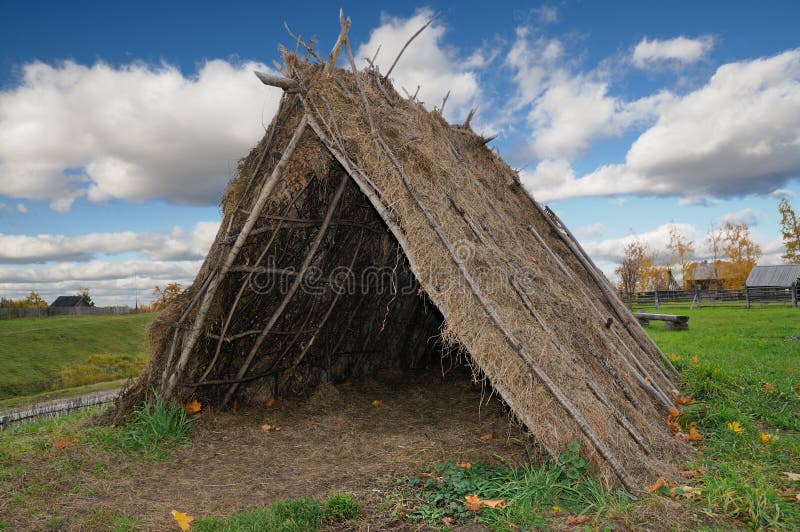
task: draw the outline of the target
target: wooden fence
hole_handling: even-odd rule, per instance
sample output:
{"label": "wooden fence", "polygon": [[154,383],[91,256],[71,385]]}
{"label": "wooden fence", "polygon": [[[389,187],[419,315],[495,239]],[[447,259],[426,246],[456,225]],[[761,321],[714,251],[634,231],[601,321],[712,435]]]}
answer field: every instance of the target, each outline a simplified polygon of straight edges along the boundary
{"label": "wooden fence", "polygon": [[738,289],[698,290],[664,290],[641,292],[637,293],[630,299],[624,294],[620,294],[621,298],[633,307],[651,307],[660,308],[664,305],[678,307],[698,308],[709,307],[740,307],[749,308],[771,304],[781,304],[797,307],[800,299],[800,287],[796,284],[789,288],[770,287],[754,287]]}
{"label": "wooden fence", "polygon": [[53,316],[70,315],[82,316],[87,315],[99,315],[130,314],[132,311],[131,307],[125,306],[99,307],[51,307],[18,308],[0,308],[0,319],[33,318]]}

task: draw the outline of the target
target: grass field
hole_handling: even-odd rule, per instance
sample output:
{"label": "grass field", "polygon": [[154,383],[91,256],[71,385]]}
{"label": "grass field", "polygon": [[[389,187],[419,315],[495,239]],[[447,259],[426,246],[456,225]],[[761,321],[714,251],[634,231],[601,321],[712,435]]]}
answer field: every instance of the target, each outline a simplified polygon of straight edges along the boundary
{"label": "grass field", "polygon": [[147,360],[146,327],[154,317],[153,313],[105,316],[67,316],[6,320],[0,321],[0,400],[41,393],[47,391],[69,388],[126,378],[138,373]]}
{"label": "grass field", "polygon": [[704,435],[703,466],[706,472],[700,479],[705,507],[748,522],[750,526],[800,528],[800,499],[797,494],[800,482],[792,481],[786,473],[800,473],[800,335],[800,310],[786,307],[762,307],[753,309],[707,308],[699,310],[675,309],[668,312],[690,315],[689,331],[665,331],[662,322],[653,322],[645,328],[682,373],[684,382],[681,392],[693,397],[698,403],[684,408],[684,422],[696,421],[698,430]]}
{"label": "grass field", "polygon": [[[681,372],[680,392],[696,402],[683,407],[678,421],[685,427],[693,423],[703,437],[697,461],[678,465],[694,476],[683,481],[690,489],[663,487],[654,496],[636,497],[617,490],[606,490],[597,480],[580,471],[578,480],[565,479],[563,467],[540,458],[506,469],[501,450],[492,455],[501,462],[490,464],[475,457],[469,470],[459,466],[459,461],[473,458],[443,446],[440,464],[408,476],[395,471],[398,462],[376,460],[375,467],[396,473],[392,482],[374,475],[335,481],[312,495],[324,499],[333,490],[346,490],[364,509],[356,524],[376,528],[386,525],[447,530],[447,523],[466,524],[475,521],[493,530],[567,528],[571,518],[586,516],[585,526],[594,529],[800,529],[800,475],[800,437],[800,309],[771,307],[748,310],[731,308],[675,309],[670,312],[690,315],[689,331],[665,331],[660,321],[645,328]],[[73,510],[71,494],[80,492],[90,508],[93,504],[93,483],[139,475],[137,489],[160,489],[166,471],[190,473],[194,455],[219,456],[213,438],[223,438],[226,454],[231,454],[226,431],[258,438],[298,437],[294,445],[307,441],[298,432],[308,430],[318,435],[320,429],[284,419],[284,431],[265,437],[257,426],[264,415],[275,418],[276,412],[260,411],[221,414],[216,426],[201,418],[183,448],[155,463],[125,453],[119,445],[131,428],[81,428],[85,413],[16,428],[0,438],[0,526],[36,518],[49,523],[131,530],[153,518],[144,511],[146,500],[123,511],[111,507],[79,519]],[[227,522],[218,513],[198,514],[197,530],[227,530],[228,523],[257,519],[267,522],[286,508],[298,508],[280,519],[303,521],[303,512],[313,511],[314,527],[341,529],[321,519],[318,501],[304,499],[266,511],[256,504]],[[477,514],[464,507],[464,495],[470,491],[486,499],[505,499],[509,504],[503,509],[483,508]],[[309,482],[300,475],[286,482],[289,497],[306,496]],[[253,487],[223,484],[231,500],[248,501]],[[172,499],[156,499],[161,506],[156,515],[166,524]],[[148,316],[131,335],[142,335]],[[245,444],[244,456],[254,452],[251,442]],[[390,444],[376,438],[375,449]],[[304,407],[286,402],[287,411]],[[338,456],[331,456],[330,467],[337,467]],[[199,472],[197,483],[209,480]],[[354,401],[351,396],[342,396],[348,405]],[[81,364],[79,356],[66,364]],[[354,402],[369,405],[368,397]],[[418,421],[420,429],[432,421]],[[72,508],[65,522],[64,508]],[[409,413],[428,410],[413,407]],[[328,435],[331,441],[344,436]],[[584,464],[576,454],[570,458]]]}

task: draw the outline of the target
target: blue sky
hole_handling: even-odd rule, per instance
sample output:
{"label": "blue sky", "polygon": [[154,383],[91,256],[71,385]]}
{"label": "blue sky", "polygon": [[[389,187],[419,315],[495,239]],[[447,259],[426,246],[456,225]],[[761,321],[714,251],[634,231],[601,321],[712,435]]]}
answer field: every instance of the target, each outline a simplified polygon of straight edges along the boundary
{"label": "blue sky", "polygon": [[[499,134],[494,145],[520,174],[536,198],[551,205],[573,229],[602,268],[610,274],[632,232],[659,251],[672,224],[695,241],[699,259],[704,257],[702,240],[712,222],[747,220],[764,253],[762,263],[778,263],[781,251],[776,206],[779,196],[795,201],[800,187],[800,38],[796,28],[800,6],[795,2],[497,2],[341,3],[353,22],[350,38],[359,59],[383,45],[377,61],[386,68],[403,42],[435,10],[441,17],[408,51],[392,78],[411,91],[420,83],[422,99],[432,108],[451,89],[446,117],[460,122],[470,107],[479,108],[474,127]],[[19,297],[36,288],[48,299],[89,286],[100,304],[131,304],[136,293],[146,301],[154,284],[190,281],[211,241],[220,216],[217,201],[238,160],[257,141],[280,96],[260,85],[250,72],[279,58],[277,45],[290,43],[282,22],[306,38],[313,34],[320,50],[327,51],[338,33],[337,6],[330,3],[205,2],[135,3],[0,1],[0,296]]]}

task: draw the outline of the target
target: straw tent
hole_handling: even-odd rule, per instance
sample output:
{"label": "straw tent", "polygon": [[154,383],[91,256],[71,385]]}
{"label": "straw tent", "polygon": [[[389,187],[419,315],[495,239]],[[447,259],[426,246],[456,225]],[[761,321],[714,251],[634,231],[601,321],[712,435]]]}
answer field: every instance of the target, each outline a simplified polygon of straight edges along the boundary
{"label": "straw tent", "polygon": [[[321,382],[336,382],[380,368],[419,368],[443,356],[463,356],[548,451],[555,454],[576,439],[597,473],[632,490],[659,476],[675,477],[671,464],[685,456],[689,447],[673,438],[665,423],[672,401],[674,369],[638,324],[568,230],[551,210],[541,208],[523,189],[516,174],[469,125],[448,125],[439,109],[429,112],[413,97],[402,98],[375,66],[358,71],[346,37],[350,19],[342,19],[342,31],[330,56],[324,59],[296,37],[300,53],[283,50],[282,75],[257,74],[265,84],[284,90],[280,107],[262,140],[240,164],[222,199],[223,222],[195,282],[149,328],[153,362],[124,394],[113,413],[118,421],[152,391],[183,401],[195,399],[220,408],[240,402],[312,391]],[[351,68],[336,67],[340,51]]]}

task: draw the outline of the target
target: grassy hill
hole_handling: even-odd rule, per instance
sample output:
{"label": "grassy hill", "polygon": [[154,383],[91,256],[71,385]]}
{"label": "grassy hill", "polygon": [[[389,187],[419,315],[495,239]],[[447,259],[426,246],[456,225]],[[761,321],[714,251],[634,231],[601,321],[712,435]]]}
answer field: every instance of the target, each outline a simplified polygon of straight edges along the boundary
{"label": "grassy hill", "polygon": [[105,316],[62,316],[45,318],[4,320],[0,322],[0,400],[52,390],[87,385],[124,378],[137,374],[147,361],[146,328],[156,314],[132,314]]}

